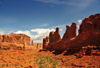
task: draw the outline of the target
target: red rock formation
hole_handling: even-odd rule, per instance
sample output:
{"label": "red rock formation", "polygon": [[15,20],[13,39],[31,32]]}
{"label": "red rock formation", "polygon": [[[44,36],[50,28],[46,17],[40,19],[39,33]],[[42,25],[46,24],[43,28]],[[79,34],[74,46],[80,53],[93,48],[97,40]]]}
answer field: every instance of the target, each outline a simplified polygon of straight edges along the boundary
{"label": "red rock formation", "polygon": [[59,32],[59,28],[57,27],[55,32],[52,31],[51,33],[50,31],[49,38],[50,43],[60,41],[61,39],[60,33]]}
{"label": "red rock formation", "polygon": [[93,48],[89,47],[87,47],[86,51],[86,55],[92,55],[93,52]]}
{"label": "red rock formation", "polygon": [[82,52],[83,56],[86,55],[86,48],[83,48],[82,46]]}
{"label": "red rock formation", "polygon": [[59,32],[59,28],[57,27],[55,32],[51,31],[53,32],[50,32],[49,37],[49,42],[47,48],[48,49],[52,48],[53,47],[57,48],[58,47],[60,46],[54,47],[56,46],[51,46],[54,45],[55,42],[60,42],[61,41],[61,37]]}
{"label": "red rock formation", "polygon": [[49,39],[50,42],[49,45],[46,46],[49,46],[49,49],[63,49],[75,47],[80,47],[90,45],[100,45],[100,13],[97,14],[93,15],[92,15],[86,18],[82,21],[82,24],[80,24],[79,33],[78,37],[77,35],[76,37],[76,29],[77,27],[75,22],[72,23],[71,27],[67,25],[66,27],[67,29],[64,35],[62,40],[61,41],[60,35],[58,29],[59,31],[58,26],[55,32],[50,32]]}
{"label": "red rock formation", "polygon": [[49,41],[49,37],[48,36],[45,38],[43,38],[43,49],[46,49],[48,45]]}
{"label": "red rock formation", "polygon": [[84,33],[89,31],[98,30],[100,29],[100,13],[97,14],[93,15],[92,15],[88,17],[87,17],[83,20],[81,26],[80,24],[79,34]]}
{"label": "red rock formation", "polygon": [[73,22],[71,26],[70,33],[70,38],[76,37],[77,35],[77,23]]}
{"label": "red rock formation", "polygon": [[23,34],[10,34],[8,35],[6,34],[1,37],[3,37],[2,42],[7,42],[20,44],[30,45],[30,37],[27,36]]}
{"label": "red rock formation", "polygon": [[77,33],[76,31],[77,29],[77,25],[74,21],[71,26],[71,27],[67,25],[66,27],[66,31],[63,37],[63,39],[66,39],[76,37]]}
{"label": "red rock formation", "polygon": [[63,37],[63,39],[68,39],[69,38],[70,30],[71,27],[67,25],[66,27],[66,31]]}
{"label": "red rock formation", "polygon": [[54,31],[50,32],[49,37],[49,41],[50,43],[54,42],[54,32],[52,32]]}
{"label": "red rock formation", "polygon": [[37,48],[39,49],[43,49],[43,44],[41,43],[37,43]]}
{"label": "red rock formation", "polygon": [[33,40],[32,41],[32,45],[34,45]]}
{"label": "red rock formation", "polygon": [[0,37],[0,42],[2,42],[3,38],[1,34]]}
{"label": "red rock formation", "polygon": [[62,40],[61,39],[61,37],[59,32],[59,28],[57,27],[55,32],[54,33],[54,42]]}

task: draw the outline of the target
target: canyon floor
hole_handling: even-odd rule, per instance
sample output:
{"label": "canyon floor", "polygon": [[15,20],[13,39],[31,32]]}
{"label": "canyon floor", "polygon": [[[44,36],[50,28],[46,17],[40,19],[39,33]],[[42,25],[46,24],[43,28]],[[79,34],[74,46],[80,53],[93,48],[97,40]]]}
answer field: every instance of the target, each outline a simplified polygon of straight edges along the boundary
{"label": "canyon floor", "polygon": [[81,58],[78,57],[73,54],[66,54],[65,55],[66,51],[61,52],[63,53],[58,53],[54,51],[44,50],[36,50],[38,49],[34,50],[27,50],[19,49],[21,50],[17,49],[9,48],[11,49],[2,48],[4,49],[0,49],[0,68],[100,68],[100,55],[98,56],[94,55],[88,56],[90,55],[84,56]]}

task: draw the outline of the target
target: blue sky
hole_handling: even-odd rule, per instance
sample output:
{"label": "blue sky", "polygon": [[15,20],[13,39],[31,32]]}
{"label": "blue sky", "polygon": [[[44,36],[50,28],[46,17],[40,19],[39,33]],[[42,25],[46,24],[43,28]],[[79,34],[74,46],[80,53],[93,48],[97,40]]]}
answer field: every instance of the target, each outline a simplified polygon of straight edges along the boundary
{"label": "blue sky", "polygon": [[41,42],[44,37],[49,34],[50,31],[54,31],[57,26],[60,28],[60,33],[62,37],[66,29],[65,25],[71,25],[72,22],[76,22],[78,26],[84,18],[90,16],[92,14],[100,13],[100,0],[1,0],[0,5],[0,34],[3,35],[3,34],[18,33],[16,34],[22,33],[27,35],[31,37],[32,40],[34,40],[34,43]]}

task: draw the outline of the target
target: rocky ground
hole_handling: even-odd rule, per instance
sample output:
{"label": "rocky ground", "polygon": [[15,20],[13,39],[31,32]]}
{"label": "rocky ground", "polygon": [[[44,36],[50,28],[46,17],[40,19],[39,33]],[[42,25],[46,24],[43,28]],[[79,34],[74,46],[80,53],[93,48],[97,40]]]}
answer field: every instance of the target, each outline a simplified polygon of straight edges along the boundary
{"label": "rocky ground", "polygon": [[5,49],[5,46],[2,46],[0,50],[0,68],[100,68],[100,55],[86,55],[80,58],[81,57],[79,57],[75,55],[80,53],[70,54],[66,54],[67,50],[63,51],[58,51],[60,52],[56,51],[42,50],[29,50],[19,49],[15,49],[11,48],[7,49],[7,46]]}

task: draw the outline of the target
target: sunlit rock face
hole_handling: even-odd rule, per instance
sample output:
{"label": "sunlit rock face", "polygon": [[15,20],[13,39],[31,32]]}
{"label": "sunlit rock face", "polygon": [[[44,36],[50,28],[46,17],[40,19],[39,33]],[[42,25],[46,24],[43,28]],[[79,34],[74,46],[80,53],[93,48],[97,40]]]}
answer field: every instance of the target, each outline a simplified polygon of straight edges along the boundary
{"label": "sunlit rock face", "polygon": [[6,34],[1,37],[3,37],[2,42],[9,42],[13,43],[22,44],[30,45],[30,37],[26,36],[28,35],[20,34]]}
{"label": "sunlit rock face", "polygon": [[85,18],[82,22],[82,24],[80,24],[78,37],[76,33],[78,32],[76,32],[77,28],[77,25],[74,21],[71,26],[67,25],[66,28],[66,30],[62,39],[61,38],[59,32],[59,28],[57,27],[55,32],[50,32],[49,37],[49,41],[48,45],[46,45],[48,50],[48,48],[51,49],[63,49],[76,47],[80,47],[90,45],[100,45],[100,13],[96,13],[98,14],[92,15],[90,16]]}
{"label": "sunlit rock face", "polygon": [[85,18],[82,22],[82,24],[80,24],[79,34],[84,33],[90,31],[96,30],[100,30],[100,13],[97,14],[93,15],[92,15],[88,17]]}
{"label": "sunlit rock face", "polygon": [[48,45],[49,41],[49,37],[48,36],[45,38],[43,38],[43,49],[46,49]]}
{"label": "sunlit rock face", "polygon": [[50,32],[49,37],[49,41],[50,43],[60,41],[61,39],[61,37],[59,32],[59,28],[57,27],[55,32],[51,31],[53,32]]}
{"label": "sunlit rock face", "polygon": [[71,26],[71,28],[68,24],[66,27],[66,31],[63,37],[63,39],[65,39],[72,38],[77,36],[77,23],[73,22]]}

